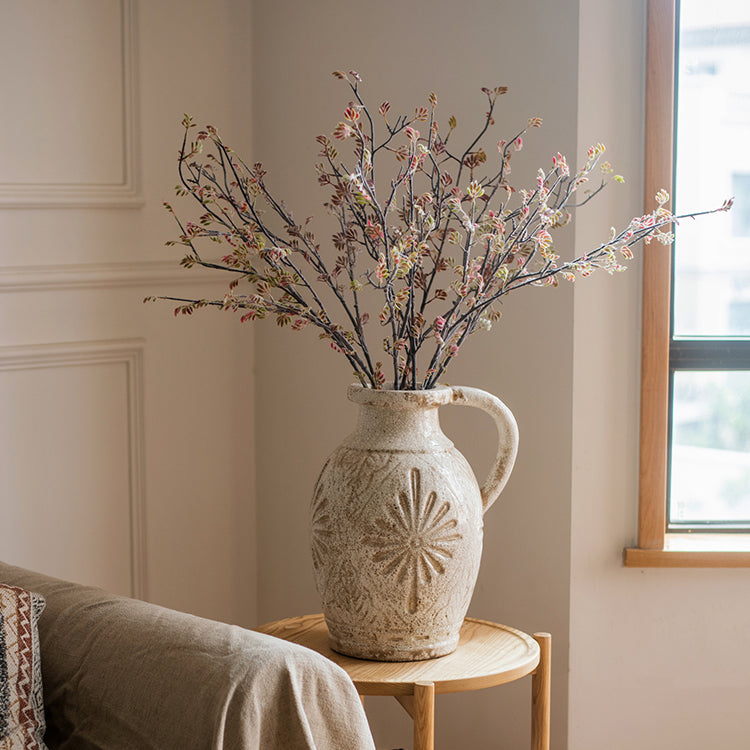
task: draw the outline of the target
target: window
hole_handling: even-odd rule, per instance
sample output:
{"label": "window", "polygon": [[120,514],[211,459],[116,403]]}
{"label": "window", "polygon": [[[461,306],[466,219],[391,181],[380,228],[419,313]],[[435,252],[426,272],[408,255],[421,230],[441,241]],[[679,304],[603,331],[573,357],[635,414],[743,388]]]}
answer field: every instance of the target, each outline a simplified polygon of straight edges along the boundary
{"label": "window", "polygon": [[637,566],[750,566],[750,148],[750,3],[744,0],[648,0],[645,197],[648,211],[657,190],[671,184],[676,214],[722,205],[724,198],[735,194],[735,210],[676,227],[674,248],[650,246],[644,256],[643,279],[640,483],[638,548],[626,550],[625,564]]}
{"label": "window", "polygon": [[746,172],[739,173],[735,171],[732,175],[732,193],[736,198],[736,206],[732,218],[732,234],[736,237],[750,237],[750,173]]}

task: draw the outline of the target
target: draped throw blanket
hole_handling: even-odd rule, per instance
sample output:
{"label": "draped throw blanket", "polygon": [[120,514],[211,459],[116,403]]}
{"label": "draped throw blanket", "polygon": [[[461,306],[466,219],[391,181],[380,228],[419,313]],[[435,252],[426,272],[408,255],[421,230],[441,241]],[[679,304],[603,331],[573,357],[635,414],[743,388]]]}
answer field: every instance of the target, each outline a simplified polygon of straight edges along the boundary
{"label": "draped throw blanket", "polygon": [[44,595],[47,608],[38,623],[47,730],[45,740],[50,750],[340,750],[375,750],[359,697],[348,676],[339,667],[308,649],[253,631],[192,616],[0,563],[0,581]]}

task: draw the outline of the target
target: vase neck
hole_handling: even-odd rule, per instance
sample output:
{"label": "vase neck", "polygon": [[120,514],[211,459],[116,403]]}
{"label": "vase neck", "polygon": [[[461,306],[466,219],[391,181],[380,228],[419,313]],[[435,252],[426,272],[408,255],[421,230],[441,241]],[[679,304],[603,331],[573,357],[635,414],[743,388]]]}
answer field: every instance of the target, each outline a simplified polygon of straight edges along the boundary
{"label": "vase neck", "polygon": [[384,404],[360,404],[357,427],[347,441],[348,447],[404,451],[439,451],[451,449],[454,445],[443,433],[440,426],[437,406],[395,406]]}

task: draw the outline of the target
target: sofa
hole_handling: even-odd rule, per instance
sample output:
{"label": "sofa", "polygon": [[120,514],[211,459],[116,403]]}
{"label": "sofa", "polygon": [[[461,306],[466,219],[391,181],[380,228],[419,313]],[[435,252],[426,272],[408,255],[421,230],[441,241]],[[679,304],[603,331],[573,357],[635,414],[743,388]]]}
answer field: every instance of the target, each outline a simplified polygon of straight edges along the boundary
{"label": "sofa", "polygon": [[0,562],[0,591],[3,595],[0,623],[0,674],[0,749],[105,750],[375,750],[360,698],[345,671],[313,651],[264,634],[178,612],[6,564]]}

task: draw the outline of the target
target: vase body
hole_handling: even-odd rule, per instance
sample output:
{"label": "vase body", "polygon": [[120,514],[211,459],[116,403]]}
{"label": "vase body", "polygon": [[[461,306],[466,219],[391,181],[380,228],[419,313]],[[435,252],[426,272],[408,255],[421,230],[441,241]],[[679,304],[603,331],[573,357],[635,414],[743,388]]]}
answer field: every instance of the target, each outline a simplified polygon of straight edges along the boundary
{"label": "vase body", "polygon": [[[517,432],[512,415],[500,401],[480,390],[442,387],[427,391],[378,391],[351,385],[348,397],[360,406],[357,427],[329,457],[316,484],[311,509],[311,537],[315,582],[321,597],[332,649],[357,658],[386,661],[409,661],[436,657],[452,652],[457,647],[459,631],[470,602],[479,569],[482,547],[483,513],[502,489],[515,459]],[[498,458],[485,485],[481,489],[469,464],[439,428],[438,408],[449,403],[472,405],[489,411],[495,418],[500,436]]]}

